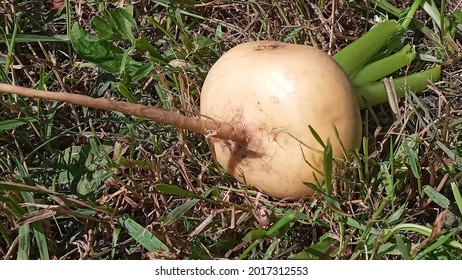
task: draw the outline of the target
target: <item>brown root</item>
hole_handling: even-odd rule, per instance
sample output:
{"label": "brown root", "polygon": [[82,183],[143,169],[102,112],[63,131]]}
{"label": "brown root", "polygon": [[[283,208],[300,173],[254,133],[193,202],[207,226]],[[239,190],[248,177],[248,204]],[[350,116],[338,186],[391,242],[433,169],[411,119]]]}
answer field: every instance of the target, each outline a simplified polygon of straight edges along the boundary
{"label": "brown root", "polygon": [[59,101],[81,106],[109,111],[116,111],[121,113],[162,123],[167,124],[196,133],[221,139],[232,140],[239,142],[246,142],[248,136],[244,128],[230,123],[222,122],[209,119],[203,119],[185,116],[175,112],[163,109],[158,107],[148,106],[121,101],[102,98],[95,98],[83,95],[64,92],[55,92],[39,90],[12,85],[0,83],[0,92],[11,94],[15,94],[26,97],[33,98],[39,98],[47,100]]}

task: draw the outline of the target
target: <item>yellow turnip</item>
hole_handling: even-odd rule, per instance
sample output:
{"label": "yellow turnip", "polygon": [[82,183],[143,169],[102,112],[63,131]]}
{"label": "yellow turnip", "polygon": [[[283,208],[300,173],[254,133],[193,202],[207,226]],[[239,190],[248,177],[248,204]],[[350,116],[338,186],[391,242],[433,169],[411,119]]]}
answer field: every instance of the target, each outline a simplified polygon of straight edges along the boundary
{"label": "yellow turnip", "polygon": [[[310,166],[323,172],[322,147],[310,131],[309,126],[313,128],[325,143],[330,140],[334,156],[342,157],[340,142],[346,147],[355,148],[359,146],[361,139],[361,120],[357,99],[344,72],[330,56],[312,47],[269,41],[258,41],[241,44],[228,51],[214,64],[207,76],[202,89],[200,110],[202,115],[215,120],[231,123],[235,127],[243,127],[247,134],[246,141],[236,141],[211,137],[211,142],[218,162],[234,177],[240,181],[274,197],[296,199],[310,196],[313,191],[303,183],[320,181],[324,178]],[[338,131],[339,139],[336,138],[335,127]]]}

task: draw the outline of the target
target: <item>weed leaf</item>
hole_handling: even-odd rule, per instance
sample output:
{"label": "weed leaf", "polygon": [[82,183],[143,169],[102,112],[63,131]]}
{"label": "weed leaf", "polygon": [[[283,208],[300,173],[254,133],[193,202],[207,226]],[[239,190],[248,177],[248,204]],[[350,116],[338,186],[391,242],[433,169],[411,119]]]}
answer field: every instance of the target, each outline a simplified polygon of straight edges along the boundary
{"label": "weed leaf", "polygon": [[111,43],[89,34],[81,27],[77,24],[74,24],[70,34],[71,43],[76,52],[84,59],[89,61],[95,63],[108,72],[114,74],[125,72],[130,76],[134,76],[141,69],[150,68],[144,64],[129,57],[124,58],[125,54],[125,51],[115,46]]}

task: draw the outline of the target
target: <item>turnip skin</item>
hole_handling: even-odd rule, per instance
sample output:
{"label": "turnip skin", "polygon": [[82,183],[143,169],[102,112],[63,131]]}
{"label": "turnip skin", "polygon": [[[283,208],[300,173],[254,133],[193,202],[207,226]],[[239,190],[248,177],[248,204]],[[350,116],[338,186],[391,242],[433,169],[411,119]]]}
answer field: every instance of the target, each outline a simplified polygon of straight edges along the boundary
{"label": "turnip skin", "polygon": [[241,44],[226,52],[213,66],[206,77],[201,94],[201,114],[216,120],[231,123],[237,126],[244,126],[247,131],[248,139],[246,143],[210,138],[218,163],[226,169],[228,173],[243,183],[253,186],[264,193],[277,198],[288,199],[308,198],[314,192],[303,183],[322,181],[322,176],[311,168],[306,161],[318,169],[323,171],[322,147],[315,139],[309,129],[310,124],[325,143],[329,140],[332,145],[334,157],[344,157],[333,126],[335,126],[345,147],[358,148],[361,141],[361,120],[358,102],[353,92],[349,81],[342,69],[330,56],[312,47],[269,41],[259,41]]}

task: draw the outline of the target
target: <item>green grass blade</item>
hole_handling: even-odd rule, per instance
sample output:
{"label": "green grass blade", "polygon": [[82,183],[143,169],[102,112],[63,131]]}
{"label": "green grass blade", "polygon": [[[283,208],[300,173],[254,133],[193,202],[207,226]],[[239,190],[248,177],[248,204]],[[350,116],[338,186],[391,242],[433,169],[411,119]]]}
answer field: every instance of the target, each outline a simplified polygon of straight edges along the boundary
{"label": "green grass blade", "polygon": [[197,199],[192,199],[179,206],[174,209],[169,213],[161,219],[163,223],[164,226],[169,226],[173,224],[180,219],[201,200]]}
{"label": "green grass blade", "polygon": [[328,139],[326,148],[324,151],[324,176],[325,188],[326,194],[330,196],[332,191],[332,177],[333,159],[333,155],[332,146]]}
{"label": "green grass blade", "polygon": [[409,258],[409,249],[404,239],[399,235],[395,235],[396,242],[397,246],[398,249],[401,254],[401,255],[404,260],[408,260]]}
{"label": "green grass blade", "polygon": [[28,260],[29,258],[31,242],[31,238],[30,234],[31,232],[29,224],[27,224],[19,227],[19,231],[18,236],[19,240],[18,245],[17,259],[20,260]]}
{"label": "green grass blade", "polygon": [[158,252],[163,251],[168,252],[169,250],[168,246],[166,245],[151,233],[142,226],[133,220],[127,215],[122,215],[118,220],[121,226],[126,229],[129,234],[147,250],[150,252]]}
{"label": "green grass blade", "polygon": [[427,247],[418,254],[415,256],[414,260],[419,260],[423,258],[428,254],[439,248],[444,244],[448,242],[452,236],[456,233],[456,231],[452,231],[452,232],[440,237],[433,243]]}
{"label": "green grass blade", "polygon": [[44,231],[43,224],[39,222],[35,222],[31,224],[36,242],[37,242],[37,246],[39,251],[40,259],[43,260],[49,260],[49,256],[48,247],[45,234]]}
{"label": "green grass blade", "polygon": [[246,248],[242,254],[236,259],[241,260],[242,260],[255,248],[261,243],[261,239],[256,239],[250,246]]}
{"label": "green grass blade", "polygon": [[336,209],[341,210],[340,205],[337,200],[336,200],[331,196],[326,194],[324,190],[324,189],[321,188],[312,183],[308,182],[303,183],[308,187],[312,189],[316,192],[320,193],[323,197],[324,200],[331,206]]}
{"label": "green grass blade", "polygon": [[413,175],[419,180],[422,176],[422,172],[421,167],[418,156],[417,151],[410,147],[409,146],[405,140],[402,144],[404,153],[406,156],[407,162],[411,169]]}
{"label": "green grass blade", "polygon": [[275,223],[266,231],[258,229],[253,230],[244,237],[246,241],[251,241],[249,240],[255,239],[253,243],[248,247],[244,251],[238,258],[240,260],[244,259],[249,253],[263,241],[264,237],[270,237],[276,233],[282,228],[287,226],[295,220],[296,215],[297,211],[288,211],[284,216]]}
{"label": "green grass blade", "polygon": [[324,235],[320,237],[318,242],[313,244],[309,247],[300,252],[291,255],[289,259],[296,260],[330,260],[333,258],[327,253],[332,247],[335,243],[337,241],[326,234]]}
{"label": "green grass blade", "polygon": [[115,227],[113,231],[112,240],[111,258],[114,259],[116,250],[116,247],[119,235],[120,235],[121,229],[120,227]]}
{"label": "green grass blade", "polygon": [[288,211],[285,215],[269,228],[266,233],[267,236],[270,236],[274,234],[279,230],[293,221],[294,221],[296,215],[294,211]]}
{"label": "green grass blade", "polygon": [[149,16],[145,18],[153,25],[157,28],[163,33],[165,34],[171,43],[175,44],[175,46],[179,48],[181,47],[177,40],[176,40],[174,35],[170,32],[167,31],[162,25],[162,24],[152,17]]}
{"label": "green grass blade", "polygon": [[429,1],[423,1],[425,2],[421,4],[422,8],[440,29],[442,28],[442,24],[441,24],[443,21],[440,12],[436,6],[434,5],[434,1],[433,3]]}
{"label": "green grass blade", "polygon": [[367,1],[379,7],[389,13],[397,17],[401,17],[403,11],[393,5],[387,1],[385,0],[369,0]]}
{"label": "green grass blade", "polygon": [[344,70],[348,77],[352,77],[362,66],[366,64],[373,55],[376,54],[379,49],[383,47],[390,37],[396,33],[400,28],[400,24],[393,20],[389,20],[379,24],[355,41],[350,44],[332,57]]}
{"label": "green grass blade", "polygon": [[8,50],[4,66],[4,68],[3,68],[5,73],[8,73],[10,67],[13,62],[13,57],[14,47],[16,42],[16,38],[18,29],[19,23],[21,17],[21,13],[19,13],[15,15],[13,33],[10,40],[7,43]]}
{"label": "green grass blade", "polygon": [[366,85],[376,81],[404,67],[410,63],[416,57],[416,53],[414,49],[411,49],[411,45],[406,45],[403,49],[396,53],[392,55],[371,63],[362,67],[357,73],[352,76],[351,81],[352,85],[355,86]]}
{"label": "green grass blade", "polygon": [[256,239],[262,238],[267,236],[267,231],[266,231],[262,229],[252,229],[243,237],[243,241],[247,241],[249,242]]}
{"label": "green grass blade", "polygon": [[[40,257],[40,259],[45,260],[49,260],[48,248],[46,238],[44,233],[44,229],[42,223],[38,222],[34,222],[29,225],[31,226],[38,248]],[[35,203],[35,199],[34,198],[30,192],[22,192],[22,194],[23,198],[26,203],[34,204]],[[34,207],[29,207],[31,206],[27,207],[29,213],[32,213],[38,210]]]}
{"label": "green grass blade", "polygon": [[[49,42],[68,42],[70,38],[66,35],[60,35],[48,36],[44,35],[26,34],[17,34],[15,38],[15,42],[18,43],[28,43]],[[9,42],[12,38],[12,35],[5,35],[2,37],[0,37],[0,43],[5,43]]]}
{"label": "green grass blade", "polygon": [[37,122],[37,119],[32,117],[25,117],[27,118],[12,119],[10,120],[0,121],[0,132],[2,132],[13,129],[17,127],[25,124],[29,124],[35,122]]}
{"label": "green grass blade", "polygon": [[324,149],[326,148],[326,144],[324,143],[322,139],[316,131],[311,125],[308,125],[308,127],[311,133],[316,140]]}
{"label": "green grass blade", "polygon": [[462,216],[462,197],[459,188],[455,182],[453,182],[451,183],[451,187],[455,200],[455,201],[459,210],[459,212]]}
{"label": "green grass blade", "polygon": [[442,194],[437,191],[433,188],[431,186],[427,185],[428,186],[425,186],[423,190],[426,195],[435,203],[441,207],[445,209],[448,209],[450,205],[450,202],[448,198],[447,198]]}
{"label": "green grass blade", "polygon": [[137,104],[139,103],[130,91],[125,85],[121,83],[117,83],[117,85],[116,87],[120,94],[124,97],[131,103]]}
{"label": "green grass blade", "polygon": [[[437,65],[427,70],[409,75],[404,77],[394,78],[393,81],[396,90],[397,98],[401,98],[405,96],[406,88],[408,88],[414,92],[420,92],[427,88],[428,80],[435,82],[439,80],[441,73],[441,66]],[[382,81],[380,81],[367,85],[366,85],[353,88],[359,100],[360,106],[362,109],[367,108],[366,102],[370,106],[375,106],[387,102],[388,98],[385,87]]]}

